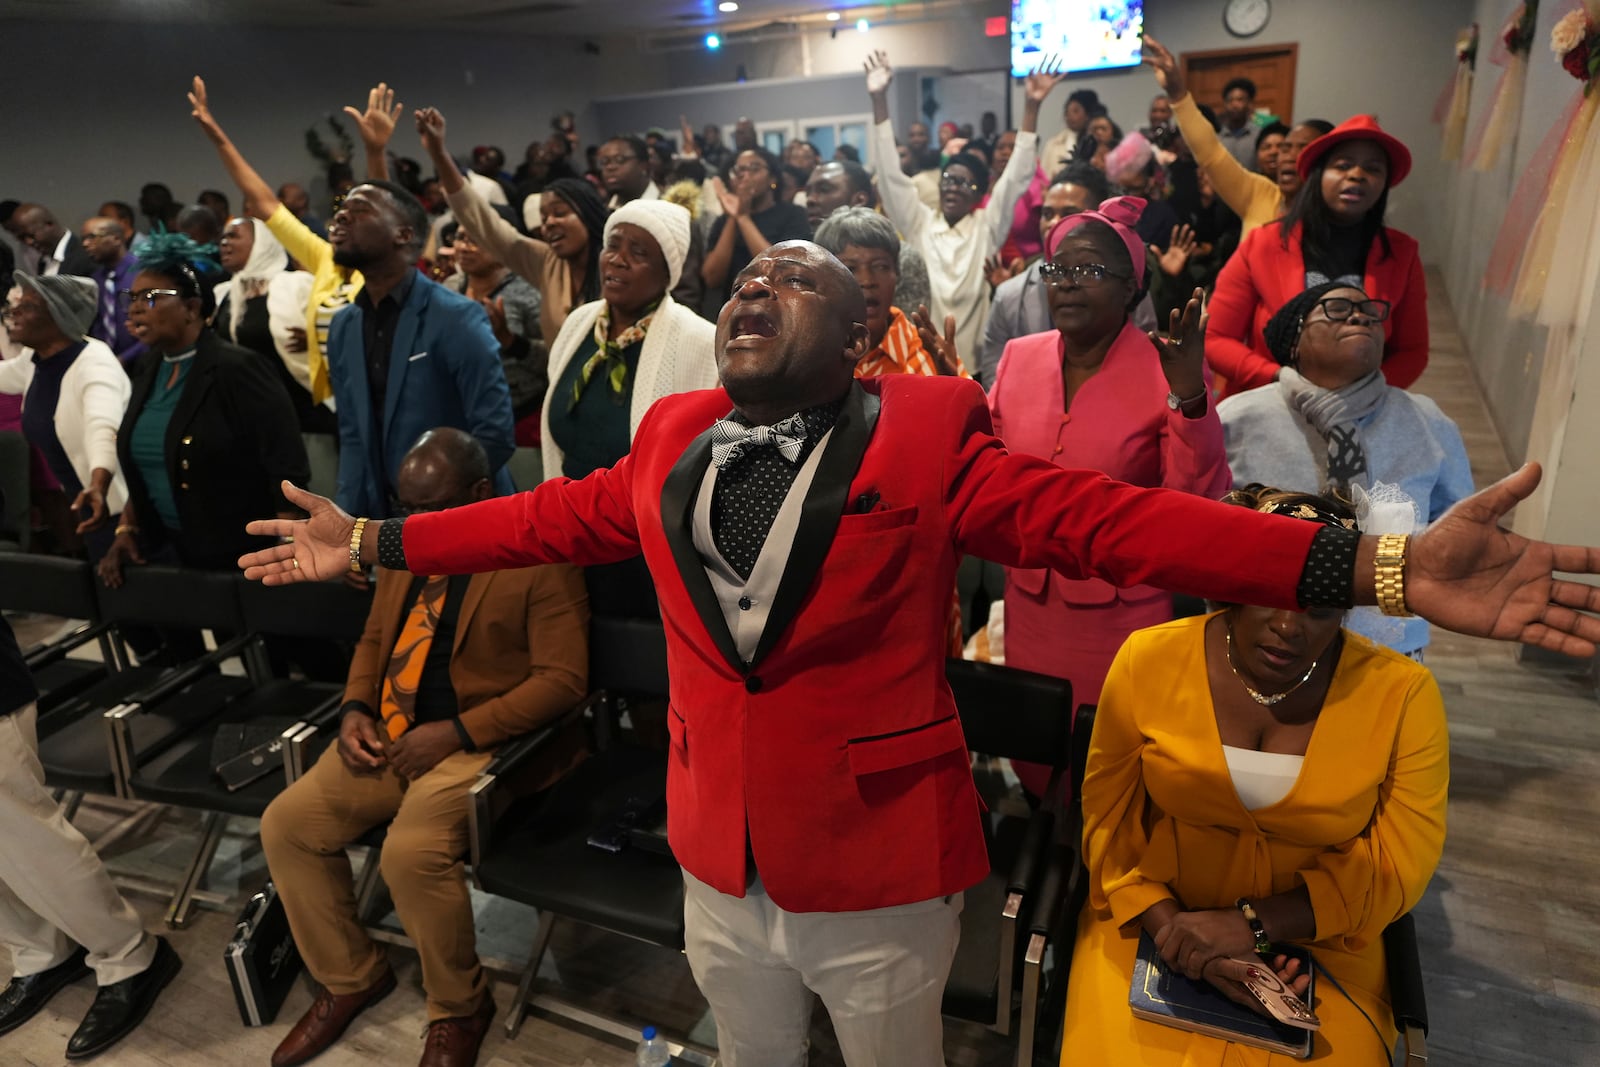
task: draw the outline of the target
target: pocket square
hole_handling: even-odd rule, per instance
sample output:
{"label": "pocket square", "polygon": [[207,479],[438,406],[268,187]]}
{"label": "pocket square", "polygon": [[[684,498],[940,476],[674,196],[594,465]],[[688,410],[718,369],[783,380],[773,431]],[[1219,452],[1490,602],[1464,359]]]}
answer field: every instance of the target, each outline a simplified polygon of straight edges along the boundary
{"label": "pocket square", "polygon": [[420,352],[413,354],[408,357],[408,361],[414,362],[428,356],[429,352],[425,350]]}

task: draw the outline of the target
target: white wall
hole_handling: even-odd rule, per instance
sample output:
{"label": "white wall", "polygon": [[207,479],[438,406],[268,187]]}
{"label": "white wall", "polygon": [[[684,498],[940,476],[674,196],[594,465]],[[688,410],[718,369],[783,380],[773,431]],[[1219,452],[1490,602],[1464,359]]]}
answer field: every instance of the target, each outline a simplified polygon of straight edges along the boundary
{"label": "white wall", "polygon": [[[437,105],[449,119],[448,141],[459,156],[481,142],[499,144],[514,166],[528,141],[549,135],[549,116],[566,108],[576,112],[585,137],[596,134],[588,104],[602,78],[619,93],[659,85],[665,78],[661,57],[633,55],[632,43],[603,42],[602,56],[588,55],[574,40],[421,31],[325,32],[195,25],[14,23],[4,26],[4,129],[0,150],[0,197],[41,201],[73,229],[106,198],[135,202],[142,183],[164,181],[182,201],[211,186],[226,191],[238,208],[238,195],[189,115],[185,93],[193,73],[205,77],[220,121],[257,170],[274,186],[290,180],[309,184],[320,168],[305,146],[306,130],[346,104],[364,107],[368,87],[386,78],[407,108]],[[398,153],[426,162],[408,113],[392,144]]]}

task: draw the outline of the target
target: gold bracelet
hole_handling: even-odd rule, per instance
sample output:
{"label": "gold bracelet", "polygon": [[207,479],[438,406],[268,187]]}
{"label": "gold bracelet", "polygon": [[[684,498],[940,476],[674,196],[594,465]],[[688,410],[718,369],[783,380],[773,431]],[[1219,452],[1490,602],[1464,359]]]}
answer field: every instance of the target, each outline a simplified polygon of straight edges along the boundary
{"label": "gold bracelet", "polygon": [[120,524],[114,528],[114,538],[126,534],[137,535],[139,531],[136,527],[126,524]]}
{"label": "gold bracelet", "polygon": [[355,520],[349,547],[350,557],[350,570],[354,573],[362,572],[360,556],[361,543],[368,518],[363,517]]}
{"label": "gold bracelet", "polygon": [[1407,607],[1405,597],[1405,573],[1406,557],[1410,539],[1408,535],[1386,534],[1379,536],[1375,561],[1377,604],[1384,615],[1410,618],[1412,614]]}

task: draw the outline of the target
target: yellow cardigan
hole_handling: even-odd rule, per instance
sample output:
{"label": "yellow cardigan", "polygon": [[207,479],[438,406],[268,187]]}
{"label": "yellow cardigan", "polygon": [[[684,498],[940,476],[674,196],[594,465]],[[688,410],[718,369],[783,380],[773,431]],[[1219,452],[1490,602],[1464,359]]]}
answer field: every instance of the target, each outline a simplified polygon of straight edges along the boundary
{"label": "yellow cardigan", "polygon": [[307,355],[313,401],[320,403],[332,394],[326,358],[326,346],[331,318],[352,301],[363,285],[361,273],[334,264],[331,244],[308,229],[282,203],[264,223],[294,260],[314,277],[305,313],[308,343]]}
{"label": "yellow cardigan", "polygon": [[1127,1000],[1141,913],[1159,901],[1173,897],[1190,909],[1232,907],[1237,898],[1265,896],[1306,885],[1317,924],[1312,953],[1382,1030],[1387,1046],[1332,983],[1319,980],[1317,1009],[1324,1022],[1318,1049],[1332,1063],[1385,1063],[1396,1036],[1388,1003],[1381,932],[1418,902],[1436,867],[1444,842],[1448,776],[1448,742],[1441,696],[1430,672],[1413,661],[1345,630],[1344,646],[1295,785],[1280,802],[1251,812],[1235,792],[1221,745],[1209,688],[1202,616],[1134,632],[1120,651],[1104,682],[1082,789],[1090,901],[1081,914],[1069,985],[1066,1046],[1074,1062],[1158,1065],[1262,1065],[1278,1061],[1262,1051],[1132,1018]]}
{"label": "yellow cardigan", "polygon": [[1180,130],[1198,165],[1204,169],[1217,194],[1243,221],[1241,238],[1257,228],[1283,215],[1287,206],[1275,180],[1245,168],[1224,148],[1214,129],[1200,112],[1191,93],[1171,102]]}

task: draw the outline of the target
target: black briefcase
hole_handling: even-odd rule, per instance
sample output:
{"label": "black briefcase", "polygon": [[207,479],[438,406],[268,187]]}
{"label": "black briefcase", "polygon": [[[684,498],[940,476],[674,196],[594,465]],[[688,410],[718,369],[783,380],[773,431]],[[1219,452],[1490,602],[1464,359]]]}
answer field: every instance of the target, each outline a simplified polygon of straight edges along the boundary
{"label": "black briefcase", "polygon": [[252,897],[240,916],[232,939],[225,948],[225,961],[242,1021],[247,1026],[263,1026],[273,1021],[303,965],[290,929],[285,909],[273,883],[269,881],[263,889]]}

